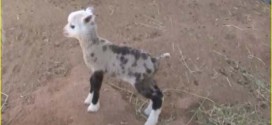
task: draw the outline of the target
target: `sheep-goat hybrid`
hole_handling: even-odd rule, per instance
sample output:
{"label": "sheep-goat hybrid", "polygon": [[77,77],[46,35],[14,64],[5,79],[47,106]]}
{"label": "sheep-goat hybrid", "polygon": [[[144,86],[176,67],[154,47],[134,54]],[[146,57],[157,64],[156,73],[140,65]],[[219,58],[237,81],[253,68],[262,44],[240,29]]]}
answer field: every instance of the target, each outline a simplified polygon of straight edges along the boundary
{"label": "sheep-goat hybrid", "polygon": [[90,91],[84,103],[89,105],[87,110],[90,112],[95,112],[99,110],[99,93],[103,79],[103,76],[107,74],[114,77],[119,78],[133,85],[139,93],[150,100],[148,105],[144,112],[145,114],[149,116],[144,125],[156,125],[160,114],[163,98],[163,94],[156,84],[156,83],[153,77],[159,66],[159,60],[164,57],[168,57],[171,55],[169,53],[165,53],[157,57],[153,57],[149,54],[141,50],[135,49],[129,47],[116,45],[103,38],[99,37],[97,33],[97,27],[95,21],[95,17],[93,7],[89,7],[84,10],[72,11],[68,17],[68,24],[64,28],[64,35],[67,37],[74,38],[78,40],[80,44],[83,53],[83,57],[87,67],[91,69],[93,73],[90,79]]}

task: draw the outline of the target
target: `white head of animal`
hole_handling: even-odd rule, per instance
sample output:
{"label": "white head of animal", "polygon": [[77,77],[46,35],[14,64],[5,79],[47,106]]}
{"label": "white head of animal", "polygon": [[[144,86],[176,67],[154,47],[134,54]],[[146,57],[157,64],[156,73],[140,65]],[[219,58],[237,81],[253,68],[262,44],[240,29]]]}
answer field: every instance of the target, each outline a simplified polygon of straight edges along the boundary
{"label": "white head of animal", "polygon": [[94,31],[94,28],[96,28],[95,17],[94,13],[92,12],[94,11],[93,7],[88,7],[88,8],[84,10],[80,10],[76,11],[70,13],[68,17],[68,22],[64,28],[64,36],[72,38],[75,38],[79,40],[84,39],[85,36],[89,36],[86,34],[90,34],[90,32]]}

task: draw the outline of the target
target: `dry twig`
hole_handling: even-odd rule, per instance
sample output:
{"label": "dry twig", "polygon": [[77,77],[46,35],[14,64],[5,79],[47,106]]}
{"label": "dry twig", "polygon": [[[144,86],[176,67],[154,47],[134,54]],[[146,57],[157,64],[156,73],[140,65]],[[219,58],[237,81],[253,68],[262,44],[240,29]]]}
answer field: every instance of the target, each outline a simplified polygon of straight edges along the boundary
{"label": "dry twig", "polygon": [[197,69],[197,71],[191,70],[186,62],[181,49],[179,48],[181,47],[178,47],[180,55],[181,55],[181,60],[186,68],[188,69],[190,73],[199,72]]}
{"label": "dry twig", "polygon": [[247,45],[246,48],[249,54],[248,57],[250,59],[256,58],[256,59],[265,65],[264,61],[258,57],[254,56],[254,54],[252,54],[252,53],[249,49]]}
{"label": "dry twig", "polygon": [[108,83],[105,83],[117,89],[130,94],[135,95],[135,93],[129,90],[127,90],[116,85]]}
{"label": "dry twig", "polygon": [[199,106],[197,111],[195,111],[195,112],[188,122],[187,121],[186,125],[189,125],[193,119],[196,115],[198,111],[199,109],[200,111],[200,109],[206,100],[205,98],[201,103],[200,106]]}
{"label": "dry twig", "polygon": [[4,107],[7,102],[9,96],[6,94],[2,92],[0,93],[6,96],[4,102],[1,107],[1,111],[3,107],[3,105]]}
{"label": "dry twig", "polygon": [[167,89],[163,90],[164,94],[166,92],[172,91],[176,92],[185,93],[193,96],[207,100],[208,100],[213,103],[215,103],[215,102],[207,97],[202,96],[200,95],[196,95],[198,94],[188,92],[183,90],[173,89]]}
{"label": "dry twig", "polygon": [[232,85],[228,77],[225,76],[225,78],[227,81],[230,87],[232,87]]}
{"label": "dry twig", "polygon": [[233,27],[242,31],[246,30],[244,29],[243,29],[237,26],[233,25],[223,25],[229,27]]}

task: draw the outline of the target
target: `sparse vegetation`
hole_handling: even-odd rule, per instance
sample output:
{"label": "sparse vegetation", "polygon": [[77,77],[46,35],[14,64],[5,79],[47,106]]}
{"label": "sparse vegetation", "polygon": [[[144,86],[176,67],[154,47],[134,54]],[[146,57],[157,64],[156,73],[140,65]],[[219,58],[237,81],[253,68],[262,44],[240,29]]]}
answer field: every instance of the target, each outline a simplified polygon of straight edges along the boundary
{"label": "sparse vegetation", "polygon": [[249,103],[245,104],[229,105],[225,105],[211,104],[210,102],[209,106],[205,106],[201,105],[198,109],[193,112],[197,113],[195,118],[198,124],[203,125],[269,125],[269,121],[268,120],[263,118],[260,114],[261,113],[257,111],[255,106]]}
{"label": "sparse vegetation", "polygon": [[158,125],[270,125],[271,116],[270,83],[271,68],[270,63],[271,56],[270,37],[270,6],[262,1],[268,0],[223,0],[219,1],[211,0],[172,1],[158,0],[145,1],[107,0],[83,0],[79,1],[71,0],[35,0],[19,1],[3,0],[3,28],[2,75],[2,125],[20,125],[24,124],[33,125],[61,125],[74,124],[87,125],[91,124],[102,125],[143,125],[147,118],[144,114],[144,110],[148,104],[148,100],[143,97],[132,87],[115,79],[106,80],[102,86],[101,100],[102,110],[96,113],[87,113],[83,102],[86,94],[89,90],[89,79],[91,72],[86,68],[78,42],[64,38],[62,34],[63,26],[70,11],[87,7],[84,5],[93,5],[97,10],[97,16],[99,31],[97,31],[114,43],[137,48],[145,50],[153,55],[157,55],[164,51],[171,52],[171,59],[161,62],[161,70],[155,76],[158,85],[164,94],[164,102]]}

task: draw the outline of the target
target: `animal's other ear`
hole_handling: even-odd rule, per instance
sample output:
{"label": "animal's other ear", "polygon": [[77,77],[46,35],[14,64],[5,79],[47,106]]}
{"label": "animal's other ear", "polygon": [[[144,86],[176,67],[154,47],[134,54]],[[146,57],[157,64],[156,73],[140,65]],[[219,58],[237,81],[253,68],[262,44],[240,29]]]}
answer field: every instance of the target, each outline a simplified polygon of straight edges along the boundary
{"label": "animal's other ear", "polygon": [[89,23],[93,17],[94,16],[90,15],[88,16],[87,16],[83,19],[84,23]]}
{"label": "animal's other ear", "polygon": [[94,12],[94,8],[91,6],[90,6],[86,8],[86,12],[87,12],[92,15]]}

